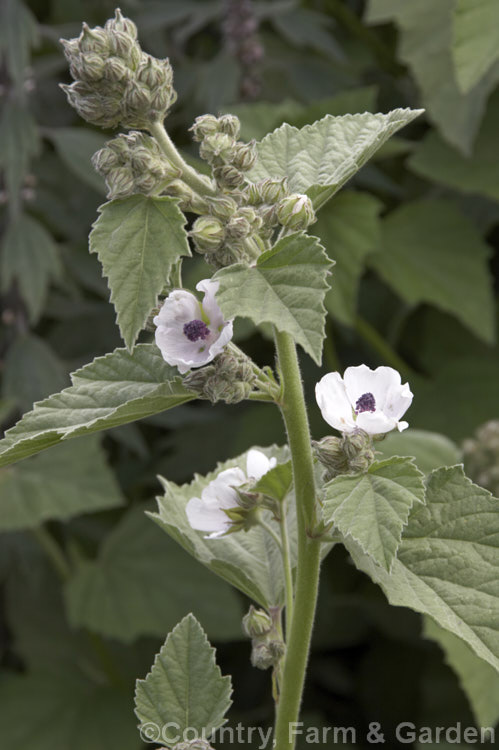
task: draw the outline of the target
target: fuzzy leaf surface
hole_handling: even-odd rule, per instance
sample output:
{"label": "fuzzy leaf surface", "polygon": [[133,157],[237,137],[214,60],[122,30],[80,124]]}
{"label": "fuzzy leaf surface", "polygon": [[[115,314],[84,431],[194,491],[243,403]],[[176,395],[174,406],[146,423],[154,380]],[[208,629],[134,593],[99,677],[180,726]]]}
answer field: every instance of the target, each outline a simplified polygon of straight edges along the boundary
{"label": "fuzzy leaf surface", "polygon": [[[229,534],[217,539],[206,539],[203,534],[192,529],[188,521],[185,509],[188,502],[192,497],[201,497],[202,490],[223,470],[237,466],[246,472],[246,454],[220,464],[217,469],[204,477],[198,476],[189,484],[180,486],[161,478],[166,494],[158,499],[158,513],[150,515],[158,524],[165,531],[195,558],[263,607],[280,606],[284,601],[284,576],[280,551],[275,542],[265,530],[257,525],[249,530]],[[289,457],[287,449],[273,447],[261,449],[268,457],[275,456],[279,463],[287,462]],[[296,524],[293,500],[290,492],[288,507],[288,519],[291,541],[296,536]]]}
{"label": "fuzzy leaf surface", "polygon": [[333,524],[342,534],[351,536],[373,560],[388,571],[391,567],[401,541],[403,527],[407,522],[410,510],[414,503],[424,502],[425,489],[423,482],[423,475],[417,468],[411,458],[394,457],[386,460],[374,462],[365,473],[354,475],[339,475],[325,485],[324,516],[325,521]]}
{"label": "fuzzy leaf surface", "polygon": [[47,453],[33,457],[21,464],[0,469],[0,530],[5,531],[33,528],[50,519],[66,520],[80,513],[88,513],[121,505],[124,501],[113,474],[107,465],[104,454],[97,439],[92,436],[75,443],[64,443]]}
{"label": "fuzzy leaf surface", "polygon": [[495,87],[499,77],[499,67],[494,67],[467,93],[462,92],[456,80],[453,53],[453,13],[456,0],[421,0],[412,3],[401,0],[369,0],[366,19],[369,24],[394,22],[399,29],[398,56],[411,70],[421,93],[423,102],[428,112],[428,117],[438,129],[443,138],[465,155],[470,155],[475,137],[484,113],[488,96]]}
{"label": "fuzzy leaf surface", "polygon": [[96,432],[140,419],[195,399],[195,392],[185,389],[176,370],[165,363],[158,348],[152,344],[144,344],[136,347],[133,353],[119,349],[86,365],[72,374],[72,386],[40,402],[6,433],[4,440],[0,441],[0,467],[9,464],[36,453],[69,438]]}
{"label": "fuzzy leaf surface", "polygon": [[240,639],[241,635],[241,619],[243,614],[239,598],[233,590],[187,555],[174,541],[166,537],[156,525],[138,508],[132,508],[106,538],[95,561],[84,561],[66,586],[66,598],[70,623],[77,628],[84,627],[94,632],[129,643],[139,636],[163,636],[191,610],[200,619],[210,635],[218,640]]}
{"label": "fuzzy leaf surface", "polygon": [[184,226],[186,221],[175,200],[168,197],[153,197],[141,195],[134,195],[127,198],[112,201],[100,207],[100,215],[93,227],[90,237],[90,251],[97,254],[101,263],[111,291],[111,298],[117,313],[117,321],[123,338],[128,349],[132,348],[151,311],[157,303],[158,295],[168,283],[172,266],[183,256],[190,256],[190,251]]}
{"label": "fuzzy leaf surface", "polygon": [[456,69],[456,77],[461,90],[465,93],[472,89],[488,71],[499,58],[499,6],[496,0],[457,0],[454,11],[453,26],[453,56]]}
{"label": "fuzzy leaf surface", "polygon": [[442,627],[465,641],[477,656],[499,671],[499,501],[487,491],[471,482],[465,475],[461,466],[438,469],[427,480],[426,504],[414,506],[390,573],[377,564],[355,543],[345,537],[345,543],[357,567],[369,575],[383,589],[391,605],[408,607],[431,617]]}
{"label": "fuzzy leaf surface", "polygon": [[387,114],[374,114],[368,113],[338,116],[329,115],[311,125],[298,129],[285,123],[257,144],[258,161],[249,173],[250,179],[256,181],[270,177],[275,178],[287,177],[290,189],[298,193],[307,193],[317,209],[333,196],[373,155],[393,134],[416,118],[423,110],[397,109]]}
{"label": "fuzzy leaf surface", "polygon": [[302,233],[296,233],[280,239],[273,248],[260,256],[255,266],[249,267],[241,263],[219,270],[214,278],[220,282],[217,300],[226,318],[238,316],[250,318],[255,324],[272,323],[280,331],[288,332],[319,365],[321,361],[326,311],[324,305],[324,298],[329,287],[327,279],[332,262],[328,259],[318,239]]}
{"label": "fuzzy leaf surface", "polygon": [[499,719],[499,704],[497,698],[499,694],[499,676],[498,672],[474,653],[465,642],[448,631],[443,629],[432,618],[424,617],[424,635],[438,643],[444,652],[446,661],[458,676],[462,688],[467,696],[478,726],[487,727],[494,727]]}
{"label": "fuzzy leaf surface", "polygon": [[[151,722],[164,729],[163,740],[173,745],[177,736],[189,728],[197,730],[199,735],[205,730],[214,730],[223,725],[225,715],[231,704],[231,677],[223,677],[215,661],[215,651],[210,645],[202,628],[193,615],[187,615],[170,634],[156,658],[151,671],[144,680],[137,680],[135,697],[136,713],[142,726]],[[170,722],[173,726],[167,727]]]}
{"label": "fuzzy leaf surface", "polygon": [[453,315],[480,338],[489,343],[493,342],[495,337],[495,312],[492,284],[488,263],[491,249],[482,239],[474,225],[448,201],[435,199],[407,203],[389,215],[382,225],[381,250],[370,257],[369,263],[396,292],[411,305],[428,302]]}

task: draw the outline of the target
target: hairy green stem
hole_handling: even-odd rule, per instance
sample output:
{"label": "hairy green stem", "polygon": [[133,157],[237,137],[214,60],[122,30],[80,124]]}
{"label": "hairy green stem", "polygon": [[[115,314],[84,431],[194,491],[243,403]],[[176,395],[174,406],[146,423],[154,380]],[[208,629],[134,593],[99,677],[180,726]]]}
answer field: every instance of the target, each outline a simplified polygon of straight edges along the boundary
{"label": "hairy green stem", "polygon": [[280,525],[282,545],[282,555],[285,580],[286,606],[286,635],[289,635],[290,626],[292,621],[294,605],[294,595],[293,576],[291,560],[287,519],[286,502],[283,500],[282,511],[280,521]]}
{"label": "hairy green stem", "polygon": [[292,726],[298,720],[305,678],[317,600],[320,568],[320,542],[308,537],[307,530],[316,524],[316,513],[315,483],[309,426],[296,349],[293,339],[289,334],[275,331],[275,339],[280,371],[282,375],[282,400],[281,409],[286,427],[292,459],[294,484],[297,508],[298,536],[298,555],[294,610],[287,642],[287,649],[283,672],[282,686],[277,713],[275,731],[275,746],[277,750],[294,750],[295,740],[292,734]]}
{"label": "hairy green stem", "polygon": [[156,140],[158,144],[171,163],[181,171],[181,179],[193,190],[201,196],[215,196],[217,192],[215,187],[208,178],[204,177],[186,163],[171,140],[161,121],[152,123],[149,127],[150,133]]}

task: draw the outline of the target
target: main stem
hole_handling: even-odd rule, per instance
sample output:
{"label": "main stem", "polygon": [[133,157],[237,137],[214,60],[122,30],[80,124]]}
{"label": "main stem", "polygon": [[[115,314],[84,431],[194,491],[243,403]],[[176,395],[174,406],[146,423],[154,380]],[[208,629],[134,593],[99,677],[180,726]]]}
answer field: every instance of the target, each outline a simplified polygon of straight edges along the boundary
{"label": "main stem", "polygon": [[292,459],[297,512],[298,534],[298,552],[295,601],[287,645],[280,698],[278,706],[275,730],[275,750],[294,750],[293,724],[298,720],[304,685],[316,608],[320,567],[320,542],[309,537],[307,531],[316,524],[315,483],[309,426],[296,349],[293,339],[289,334],[275,331],[275,340],[283,388],[281,408],[286,427]]}

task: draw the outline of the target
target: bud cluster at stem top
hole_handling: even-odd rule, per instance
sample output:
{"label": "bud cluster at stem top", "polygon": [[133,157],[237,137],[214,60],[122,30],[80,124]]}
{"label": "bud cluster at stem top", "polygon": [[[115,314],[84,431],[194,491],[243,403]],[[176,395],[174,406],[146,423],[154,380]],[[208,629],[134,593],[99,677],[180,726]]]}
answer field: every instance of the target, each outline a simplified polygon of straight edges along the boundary
{"label": "bud cluster at stem top", "polygon": [[125,197],[137,193],[150,194],[159,192],[168,184],[180,176],[180,170],[176,167],[166,158],[153,138],[142,132],[133,131],[126,135],[122,134],[106,143],[104,147],[94,154],[92,162],[96,170],[105,178],[108,189],[108,198],[112,199]]}
{"label": "bud cluster at stem top", "polygon": [[173,72],[168,59],[159,60],[143,52],[137,40],[137,28],[131,20],[123,17],[118,8],[114,18],[107,21],[104,27],[89,28],[85,23],[80,37],[69,40],[61,40],[74,82],[71,86],[61,85],[70,103],[84,119],[93,124],[105,128],[114,128],[120,125],[129,128],[146,128],[151,123],[163,119],[176,98],[176,93],[173,88]]}

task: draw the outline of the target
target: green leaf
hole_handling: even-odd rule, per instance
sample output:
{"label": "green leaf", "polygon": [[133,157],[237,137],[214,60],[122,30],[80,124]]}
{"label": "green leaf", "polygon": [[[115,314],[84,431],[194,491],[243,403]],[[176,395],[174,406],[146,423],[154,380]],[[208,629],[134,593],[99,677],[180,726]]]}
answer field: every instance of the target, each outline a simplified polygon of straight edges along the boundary
{"label": "green leaf", "polygon": [[176,370],[165,363],[158,348],[153,344],[138,345],[132,354],[124,349],[118,349],[104,357],[100,357],[71,375],[73,386],[40,402],[11,429],[7,432],[4,440],[0,442],[0,467],[9,464],[36,453],[63,440],[102,430],[149,416],[189,401],[196,397],[194,392],[188,390],[183,386]]}
{"label": "green leaf", "polygon": [[424,502],[425,491],[423,481],[423,475],[414,464],[412,458],[394,457],[386,460],[374,462],[365,474],[339,475],[325,485],[324,516],[325,523],[332,523],[344,535],[351,536],[373,560],[387,570],[390,570],[401,541],[402,531],[407,522],[411,508],[415,502]]}
{"label": "green leaf", "polygon": [[58,250],[51,236],[39,222],[27,214],[20,214],[8,227],[3,240],[0,269],[2,280],[2,290],[7,291],[14,280],[17,282],[20,292],[28,310],[31,322],[35,323],[41,315],[45,302],[49,285],[52,280],[58,278],[60,271],[60,264]]}
{"label": "green leaf", "polygon": [[411,3],[400,0],[370,0],[366,19],[368,23],[383,23],[394,20],[399,29],[398,55],[410,68],[421,91],[423,102],[428,111],[428,117],[436,126],[444,138],[465,154],[470,154],[475,136],[484,112],[488,96],[495,86],[499,77],[499,70],[493,70],[466,94],[462,93],[456,81],[452,54],[453,32],[452,24],[455,0],[419,0]]}
{"label": "green leaf", "polygon": [[293,480],[292,465],[291,460],[285,463],[278,464],[259,479],[252,487],[252,492],[261,493],[281,502],[286,498],[292,487]]}
{"label": "green leaf", "polygon": [[499,58],[499,6],[495,0],[475,0],[471,3],[467,0],[456,0],[456,5],[454,10],[453,27],[454,34],[453,43],[453,54],[458,84],[464,94],[474,87]]}
{"label": "green leaf", "polygon": [[0,469],[0,530],[17,530],[36,527],[48,519],[65,520],[81,513],[89,513],[121,505],[123,501],[120,491],[113,474],[107,465],[104,454],[97,439],[89,437],[72,444],[62,444],[48,453],[34,457],[17,466]]}
{"label": "green leaf", "polygon": [[300,48],[310,48],[322,53],[335,60],[343,60],[344,56],[340,47],[330,32],[328,27],[331,27],[331,18],[327,15],[307,8],[290,6],[288,12],[278,13],[272,16],[272,23],[284,37],[294,46]]}
{"label": "green leaf", "polygon": [[4,174],[5,185],[8,193],[9,201],[16,203],[19,199],[19,193],[22,187],[31,159],[39,153],[40,147],[40,142],[36,123],[25,101],[16,97],[10,97],[3,103],[0,124],[0,166]]}
{"label": "green leaf", "polygon": [[470,436],[479,425],[491,419],[492,416],[499,413],[499,394],[497,385],[499,381],[499,362],[497,357],[472,356],[464,357],[452,358],[436,372],[432,380],[420,382],[417,387],[414,401],[411,411],[411,423],[445,434],[454,440],[459,441]]}
{"label": "green leaf", "polygon": [[263,101],[233,105],[224,111],[237,115],[241,121],[241,136],[244,140],[261,139],[268,133],[278,127],[283,122],[299,127],[310,124],[327,115],[342,115],[361,112],[371,111],[375,108],[378,90],[377,86],[366,86],[342,91],[331,97],[317,100],[307,105],[302,105],[290,98],[278,103]]}
{"label": "green leaf", "polygon": [[207,737],[225,723],[225,715],[230,707],[232,689],[230,677],[223,677],[215,661],[215,651],[210,645],[203,630],[193,615],[187,615],[170,634],[156,658],[151,671],[144,680],[137,680],[135,697],[136,713],[142,727],[151,723],[162,729],[161,739],[168,744],[174,744],[176,737],[187,729],[196,730],[199,737],[205,730]]}
{"label": "green leaf", "polygon": [[488,260],[491,250],[468,219],[458,212],[454,204],[442,199],[409,202],[390,214],[383,223],[381,242],[382,251],[370,256],[369,263],[396,292],[411,305],[428,302],[452,314],[484,341],[493,343],[495,336],[495,320],[492,282],[488,267]]}
{"label": "green leaf", "polygon": [[190,256],[190,251],[184,226],[186,221],[175,200],[169,197],[149,197],[142,195],[136,195],[109,202],[100,207],[100,216],[94,224],[90,237],[90,251],[98,254],[111,291],[111,300],[116,308],[118,325],[128,349],[132,348],[152,309],[157,303],[158,296],[168,283],[173,265],[183,256]]}
{"label": "green leaf", "polygon": [[237,316],[250,318],[255,324],[270,323],[276,326],[279,331],[288,332],[319,365],[321,361],[325,319],[324,297],[328,288],[327,280],[328,270],[332,264],[318,240],[303,233],[296,233],[280,239],[273,248],[260,256],[256,265],[251,267],[241,264],[236,264],[218,271],[214,278],[220,282],[217,300],[226,318]]}
{"label": "green leaf", "polygon": [[499,674],[488,663],[477,657],[464,641],[442,628],[432,618],[424,617],[424,636],[436,641],[441,647],[444,652],[446,660],[451,668],[455,671],[459,678],[462,688],[467,696],[474,714],[477,724],[483,727],[494,727],[499,719],[499,706],[497,698],[499,694]]}
{"label": "green leaf", "polygon": [[431,617],[441,626],[467,642],[476,655],[499,671],[499,501],[488,492],[474,484],[465,476],[461,466],[442,468],[432,473],[427,481],[426,506],[417,505],[412,512],[390,574],[375,563],[346,537],[345,542],[357,567],[369,575],[383,589],[391,605],[408,607]]}
{"label": "green leaf", "polygon": [[191,610],[201,620],[212,638],[220,641],[240,638],[242,611],[240,601],[235,592],[192,559],[174,542],[166,537],[141,509],[132,508],[106,538],[95,561],[82,563],[66,587],[66,596],[69,620],[74,627],[81,627],[128,643],[140,636],[162,636]]}
{"label": "green leaf", "polygon": [[101,194],[107,192],[104,180],[94,168],[91,162],[91,158],[95,152],[102,148],[106,141],[106,137],[95,131],[85,128],[68,127],[47,130],[46,135],[53,143],[57,152],[67,167],[82,181]]}
{"label": "green leaf", "polygon": [[408,429],[401,433],[394,431],[386,436],[384,440],[376,443],[376,451],[386,458],[394,456],[412,456],[419,470],[426,474],[443,466],[452,466],[462,461],[462,453],[455,443],[443,435],[425,430]]}
{"label": "green leaf", "polygon": [[499,175],[496,164],[499,159],[499,143],[497,137],[499,126],[499,94],[495,94],[490,99],[486,114],[475,142],[472,159],[462,155],[444,141],[435,133],[431,133],[420,143],[408,162],[409,167],[417,174],[436,182],[467,193],[477,193],[499,202]]}
{"label": "green leaf", "polygon": [[6,747],[32,747],[38,750],[65,750],[76,747],[86,750],[109,750],[109,738],[121,750],[138,750],[139,746],[129,699],[126,691],[118,690],[114,687],[83,674],[69,671],[62,673],[48,669],[25,675],[4,673],[0,683],[0,700],[2,707],[2,740]]}
{"label": "green leaf", "polygon": [[38,43],[38,28],[36,18],[21,0],[4,0],[0,5],[0,51],[4,56],[10,76],[18,87],[22,88],[31,57],[31,48]]}
{"label": "green leaf", "polygon": [[[246,532],[242,531],[230,534],[217,539],[207,539],[199,532],[193,530],[188,521],[185,508],[191,497],[200,497],[203,489],[223,470],[237,466],[246,471],[246,453],[236,458],[218,465],[217,469],[204,477],[197,476],[190,484],[180,486],[160,478],[165,490],[165,496],[157,498],[159,513],[150,515],[159,525],[166,532],[199,561],[265,608],[282,605],[284,601],[284,578],[281,554],[274,540],[262,527],[254,527]],[[272,447],[261,450],[269,457],[275,456],[279,462],[286,462],[289,458],[287,449]],[[296,533],[295,509],[292,492],[288,506],[288,521],[291,539]]]}
{"label": "green leaf", "polygon": [[32,334],[20,335],[8,350],[5,360],[2,385],[2,395],[9,399],[14,399],[23,411],[30,409],[35,402],[65,387],[69,379],[65,367],[52,350],[45,343],[42,339]]}
{"label": "green leaf", "polygon": [[256,181],[270,177],[277,178],[287,177],[290,189],[295,192],[308,194],[317,210],[342,187],[373,155],[393,134],[416,118],[423,110],[397,109],[387,114],[372,114],[368,113],[335,117],[328,115],[312,125],[307,125],[300,129],[284,124],[257,144],[258,161],[249,174],[250,179]]}
{"label": "green leaf", "polygon": [[314,230],[322,241],[329,255],[334,256],[336,263],[331,290],[327,293],[325,304],[329,313],[346,325],[353,325],[356,314],[358,286],[365,267],[365,259],[371,253],[380,248],[380,227],[379,214],[383,205],[375,198],[365,193],[342,191],[320,216]]}

